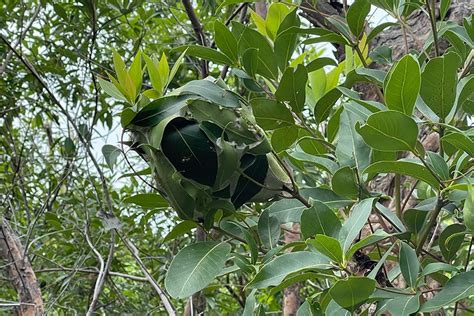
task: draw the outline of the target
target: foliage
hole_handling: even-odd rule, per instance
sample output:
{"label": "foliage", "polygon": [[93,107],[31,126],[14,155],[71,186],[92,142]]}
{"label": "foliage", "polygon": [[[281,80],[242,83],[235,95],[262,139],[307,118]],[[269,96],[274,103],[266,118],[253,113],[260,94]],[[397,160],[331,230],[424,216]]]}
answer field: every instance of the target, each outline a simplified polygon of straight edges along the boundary
{"label": "foliage", "polygon": [[[414,9],[435,10],[415,1],[396,2],[357,0],[349,7],[346,17],[327,16],[328,28],[310,27],[299,18],[302,8],[292,3],[271,3],[265,18],[250,10],[250,23],[226,19],[243,5],[238,1],[225,1],[219,5],[226,10],[214,17],[213,1],[198,4],[202,27],[215,45],[185,45],[193,32],[173,25],[188,18],[181,4],[126,2],[35,3],[42,11],[22,49],[45,79],[51,94],[19,58],[9,57],[7,45],[0,50],[8,59],[8,71],[1,73],[4,92],[0,98],[2,155],[1,190],[6,206],[2,216],[14,220],[40,279],[47,310],[83,312],[91,302],[85,298],[96,283],[97,266],[111,254],[110,273],[99,300],[104,313],[164,311],[163,297],[154,294],[157,287],[165,288],[179,314],[184,310],[187,298],[199,291],[206,297],[209,310],[214,309],[220,314],[279,312],[282,289],[300,283],[303,301],[298,315],[365,313],[402,315],[439,310],[470,309],[474,292],[470,262],[474,222],[473,162],[474,150],[472,67],[474,39],[471,15],[460,25],[440,20],[420,51],[412,50],[393,62],[380,48],[372,50],[371,42],[389,23],[367,32],[367,20],[371,4],[384,10],[402,24]],[[120,140],[102,147],[105,164],[93,165],[90,150],[99,129],[112,129],[115,120],[123,130]],[[345,48],[345,61],[319,56],[319,43],[332,43]],[[0,22],[2,26],[20,30],[21,6],[13,1],[2,5],[12,14],[9,22]],[[391,197],[370,185],[383,176],[395,178]],[[135,275],[149,272],[156,284],[144,291],[132,281],[149,282]],[[428,150],[422,142],[428,133],[440,138],[438,150]],[[362,82],[378,94],[375,99],[366,99],[357,92]],[[15,301],[13,290],[2,285],[1,300]],[[301,240],[287,243],[283,235],[296,228]],[[197,80],[196,67],[200,72],[208,61],[211,76]],[[208,241],[197,241],[190,237],[195,230],[206,233]],[[448,41],[450,46],[438,56],[440,39]],[[402,202],[401,190],[411,191]],[[65,123],[68,113],[79,113]],[[131,250],[129,240],[135,242],[137,250]],[[37,39],[41,31],[49,40]],[[99,170],[108,167],[104,178]]]}

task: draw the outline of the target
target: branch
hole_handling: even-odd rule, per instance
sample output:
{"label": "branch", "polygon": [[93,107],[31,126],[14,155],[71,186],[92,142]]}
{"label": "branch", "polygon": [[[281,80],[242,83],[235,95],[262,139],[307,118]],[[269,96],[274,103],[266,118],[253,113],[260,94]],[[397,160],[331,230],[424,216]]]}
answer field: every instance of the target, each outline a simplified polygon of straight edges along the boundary
{"label": "branch", "polygon": [[[84,269],[66,268],[60,267],[62,268],[47,268],[35,271],[38,275],[39,273],[60,272],[66,272],[81,273],[98,274],[101,272],[93,269]],[[116,277],[120,277],[126,279],[128,279],[139,282],[148,282],[148,279],[144,277],[136,276],[118,272],[109,271],[107,274],[108,275]]]}
{"label": "branch", "polygon": [[[189,19],[193,27],[198,43],[203,46],[207,46],[207,42],[203,32],[203,28],[201,23],[194,10],[190,1],[191,0],[182,0],[185,9]],[[201,78],[205,78],[209,75],[208,62],[203,59],[201,67]]]}
{"label": "branch", "polygon": [[27,257],[23,255],[23,247],[18,237],[12,229],[6,219],[2,217],[0,220],[0,259],[7,261],[7,271],[8,277],[11,281],[13,286],[18,294],[20,304],[15,314],[22,315],[42,315],[44,312],[44,306],[36,276],[32,267]]}
{"label": "branch", "polygon": [[134,258],[139,265],[146,278],[155,290],[159,296],[162,301],[165,308],[169,316],[175,316],[176,312],[171,302],[164,291],[161,288],[156,281],[148,271],[146,267],[143,262],[139,256],[139,251],[131,241],[126,237],[119,234],[119,236]]}

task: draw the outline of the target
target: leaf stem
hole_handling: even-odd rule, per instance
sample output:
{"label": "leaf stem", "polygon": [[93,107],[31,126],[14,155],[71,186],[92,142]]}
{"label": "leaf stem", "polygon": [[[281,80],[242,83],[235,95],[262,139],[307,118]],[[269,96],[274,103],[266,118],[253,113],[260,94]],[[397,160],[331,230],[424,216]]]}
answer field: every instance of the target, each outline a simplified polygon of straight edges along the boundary
{"label": "leaf stem", "polygon": [[436,56],[440,56],[437,31],[436,25],[435,8],[435,0],[431,0],[431,6],[429,0],[425,0],[425,3],[428,9],[428,12],[430,20],[432,30],[434,43],[435,53]]}
{"label": "leaf stem", "polygon": [[420,254],[423,249],[424,244],[426,241],[430,231],[431,231],[432,227],[434,227],[437,221],[438,216],[440,213],[444,204],[444,202],[441,196],[438,196],[438,199],[434,210],[430,218],[428,223],[424,226],[420,234],[420,237],[418,245],[416,249],[416,255]]}
{"label": "leaf stem", "polygon": [[[465,263],[464,270],[466,273],[469,264],[471,251],[473,246],[474,237],[471,234],[471,239],[468,250]],[[458,300],[455,304],[454,312],[453,315],[456,316],[458,308],[459,301]]]}
{"label": "leaf stem", "polygon": [[395,179],[394,177],[395,183],[394,182],[395,196],[395,201],[396,213],[399,219],[403,221],[402,217],[401,198],[400,182],[401,178],[400,174],[395,174]]}

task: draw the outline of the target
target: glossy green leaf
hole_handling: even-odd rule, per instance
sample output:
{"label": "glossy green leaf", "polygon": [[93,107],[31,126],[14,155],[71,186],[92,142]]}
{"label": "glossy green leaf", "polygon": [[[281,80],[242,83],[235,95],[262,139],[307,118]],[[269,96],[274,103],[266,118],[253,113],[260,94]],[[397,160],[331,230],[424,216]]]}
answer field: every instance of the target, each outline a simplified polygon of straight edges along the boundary
{"label": "glossy green leaf", "polygon": [[448,262],[454,259],[457,254],[459,249],[464,241],[464,233],[466,229],[465,225],[457,223],[448,226],[443,230],[439,236],[438,243],[440,249],[443,256]]}
{"label": "glossy green leaf", "polygon": [[474,294],[474,270],[470,270],[472,271],[462,273],[455,276],[447,282],[443,289],[432,298],[426,302],[421,306],[420,312],[434,312],[446,307],[455,302],[461,300],[470,296]]}
{"label": "glossy green leaf", "polygon": [[341,224],[336,214],[325,204],[319,201],[313,201],[313,206],[302,211],[301,218],[301,232],[305,238],[310,238],[318,234],[335,237],[339,232],[341,228]]}
{"label": "glossy green leaf", "polygon": [[352,243],[366,223],[368,218],[371,213],[375,198],[369,198],[361,201],[355,204],[352,208],[351,213],[342,227],[339,233],[338,239],[341,243],[342,247],[344,253],[350,248]]}
{"label": "glossy green leaf", "polygon": [[298,251],[300,252],[287,253],[277,257],[266,264],[262,268],[246,286],[251,289],[258,288],[265,288],[271,286],[275,286],[279,284],[290,274],[298,272],[307,269],[327,269],[330,267],[328,259],[324,256],[313,252],[303,251]]}
{"label": "glossy green leaf", "polygon": [[[298,34],[294,33],[288,33],[281,35],[280,34],[289,28],[294,27],[300,27],[300,20],[297,13],[297,9],[293,9],[289,14],[285,16],[278,29],[278,34],[275,39],[274,44],[274,48],[275,56],[277,60],[279,68],[283,71],[286,69],[287,65],[293,54],[297,45],[297,40]],[[267,21],[267,27],[269,25]]]}
{"label": "glossy green leaf", "polygon": [[418,127],[414,120],[410,117],[398,111],[383,111],[371,114],[364,125],[356,124],[356,131],[361,135],[366,143],[373,148],[382,151],[410,151],[415,149],[418,135]]}
{"label": "glossy green leaf", "polygon": [[271,249],[275,247],[280,237],[280,223],[278,219],[272,216],[268,210],[265,210],[260,216],[258,222],[258,234],[262,243],[267,249]]}
{"label": "glossy green leaf", "polygon": [[400,160],[398,161],[383,161],[377,162],[372,164],[364,170],[364,173],[394,173],[406,175],[425,182],[432,186],[432,187],[436,189],[439,187],[439,183],[437,179],[433,176],[425,166],[421,164],[413,162]]}
{"label": "glossy green leaf", "polygon": [[353,311],[367,300],[374,291],[375,290],[376,282],[370,278],[364,277],[350,277],[346,280],[340,280],[335,283],[331,288],[329,292],[332,298],[337,304],[346,309],[350,311]]}
{"label": "glossy green leaf", "polygon": [[298,128],[293,125],[289,126],[286,126],[275,130],[272,135],[271,139],[271,143],[274,150],[279,153],[290,148],[290,146],[294,144],[298,137]]}
{"label": "glossy green leaf", "polygon": [[272,39],[276,39],[277,32],[281,24],[285,18],[291,11],[289,7],[283,3],[278,2],[274,3],[271,3],[268,8],[266,19],[266,32],[268,36]]}
{"label": "glossy green leaf", "polygon": [[197,45],[189,45],[187,46],[183,46],[175,48],[174,50],[179,51],[186,51],[187,55],[199,58],[210,61],[217,64],[229,65],[233,64],[232,60],[224,54],[214,49],[208,47]]}
{"label": "glossy green leaf", "polygon": [[429,163],[432,168],[436,173],[442,180],[447,180],[451,177],[450,176],[449,168],[446,162],[443,158],[442,156],[437,153],[432,152],[428,151],[427,154]]}
{"label": "glossy green leaf", "polygon": [[185,220],[185,221],[180,222],[167,234],[163,240],[163,243],[176,239],[178,237],[185,235],[186,233],[190,233],[192,229],[196,228],[198,225],[194,222],[189,220]]}
{"label": "glossy green leaf", "polygon": [[227,57],[235,63],[238,59],[238,45],[237,40],[230,30],[222,23],[220,21],[216,20],[214,23],[215,38],[215,42],[217,46]]}
{"label": "glossy green leaf", "polygon": [[130,123],[131,124],[144,127],[151,127],[156,125],[163,120],[180,111],[186,105],[187,97],[185,96],[167,96],[156,100],[150,103],[139,111],[134,117]]}
{"label": "glossy green leaf", "polygon": [[409,231],[417,234],[421,231],[423,226],[426,222],[426,217],[427,219],[428,212],[424,210],[414,209],[408,209],[403,212],[403,219]]}
{"label": "glossy green leaf", "polygon": [[471,156],[474,156],[474,141],[472,140],[467,136],[463,133],[459,132],[452,132],[442,137],[441,140],[442,142],[446,142],[458,149],[460,149],[465,152]]}
{"label": "glossy green leaf", "polygon": [[286,106],[282,103],[275,100],[271,100],[266,98],[256,98],[251,101],[253,113],[257,122],[259,126],[266,130],[270,130],[277,129],[282,127],[294,125],[294,119],[291,113]]}
{"label": "glossy green leaf", "polygon": [[306,241],[307,244],[312,246],[319,252],[338,264],[342,264],[344,259],[343,258],[343,254],[341,246],[338,240],[332,237],[324,235],[317,234],[314,239],[310,239]]}
{"label": "glossy green leaf", "polygon": [[464,83],[459,94],[457,102],[457,108],[461,108],[462,107],[465,112],[472,114],[474,114],[474,74],[469,77],[464,79],[459,84]]}
{"label": "glossy green leaf", "polygon": [[120,91],[115,85],[108,81],[98,78],[98,81],[101,88],[110,96],[118,100],[125,101],[125,102],[129,101],[127,99]]}
{"label": "glossy green leaf", "polygon": [[164,199],[161,195],[153,193],[146,193],[142,194],[138,194],[128,197],[123,200],[124,203],[129,203],[137,205],[142,207],[146,209],[163,208],[165,208],[169,206],[168,202]]}
{"label": "glossy green leaf", "polygon": [[347,16],[346,17],[348,25],[353,35],[358,38],[363,31],[365,26],[365,20],[370,11],[371,6],[369,0],[355,0],[350,6],[347,12]]}
{"label": "glossy green leaf", "polygon": [[352,198],[356,198],[359,193],[359,187],[357,181],[355,172],[349,167],[343,167],[335,172],[331,180],[331,186],[334,192],[342,196],[347,196]]}
{"label": "glossy green leaf", "polygon": [[286,69],[283,75],[278,88],[275,95],[279,101],[288,101],[292,109],[295,113],[300,114],[302,111],[305,104],[305,90],[306,84],[308,77],[306,70],[304,66],[300,64],[294,69],[290,67]]}
{"label": "glossy green leaf", "polygon": [[118,148],[112,145],[107,144],[102,147],[102,153],[104,157],[109,168],[113,171],[113,169],[117,161],[117,159],[120,155],[122,151]]}
{"label": "glossy green leaf", "polygon": [[224,89],[209,80],[194,80],[187,83],[183,86],[179,88],[179,94],[182,95],[188,95],[188,94],[201,96],[210,102],[223,107],[234,108],[240,107],[240,100],[238,95],[229,90]]}
{"label": "glossy green leaf", "polygon": [[212,242],[200,242],[192,244],[184,248],[175,256],[170,265],[165,280],[165,286],[168,294],[174,298],[183,299],[188,297],[207,286],[223,269],[226,260],[231,248],[228,243]]}
{"label": "glossy green leaf", "polygon": [[468,188],[467,196],[464,203],[463,212],[464,223],[467,228],[472,232],[470,233],[474,233],[474,185],[470,184]]}
{"label": "glossy green leaf", "polygon": [[443,56],[434,58],[429,61],[422,72],[421,79],[421,84],[420,95],[429,108],[435,112],[441,119],[444,119],[450,112],[454,105],[456,94],[456,89],[458,80],[457,76],[457,72],[460,62],[459,56],[455,52],[450,52]]}
{"label": "glossy green leaf", "polygon": [[384,86],[385,102],[387,107],[391,110],[402,112],[410,116],[412,115],[415,104],[420,89],[421,81],[420,68],[416,59],[410,55],[406,55],[393,65],[385,80]]}
{"label": "glossy green leaf", "polygon": [[405,280],[410,287],[414,287],[416,283],[417,278],[420,267],[420,264],[418,260],[417,255],[414,249],[407,244],[403,242],[401,242],[399,257],[399,261],[401,272]]}

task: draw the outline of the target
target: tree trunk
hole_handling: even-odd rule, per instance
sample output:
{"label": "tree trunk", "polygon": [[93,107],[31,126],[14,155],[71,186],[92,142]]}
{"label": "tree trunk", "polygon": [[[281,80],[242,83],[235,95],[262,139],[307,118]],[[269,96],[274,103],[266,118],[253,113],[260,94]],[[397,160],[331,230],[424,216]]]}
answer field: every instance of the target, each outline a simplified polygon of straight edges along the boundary
{"label": "tree trunk", "polygon": [[6,266],[6,273],[18,295],[19,302],[19,306],[14,309],[14,314],[23,316],[44,315],[44,307],[40,289],[33,269],[28,259],[24,254],[24,249],[18,237],[12,229],[5,218],[0,218],[1,222],[0,231],[0,258],[3,262],[2,265]]}

